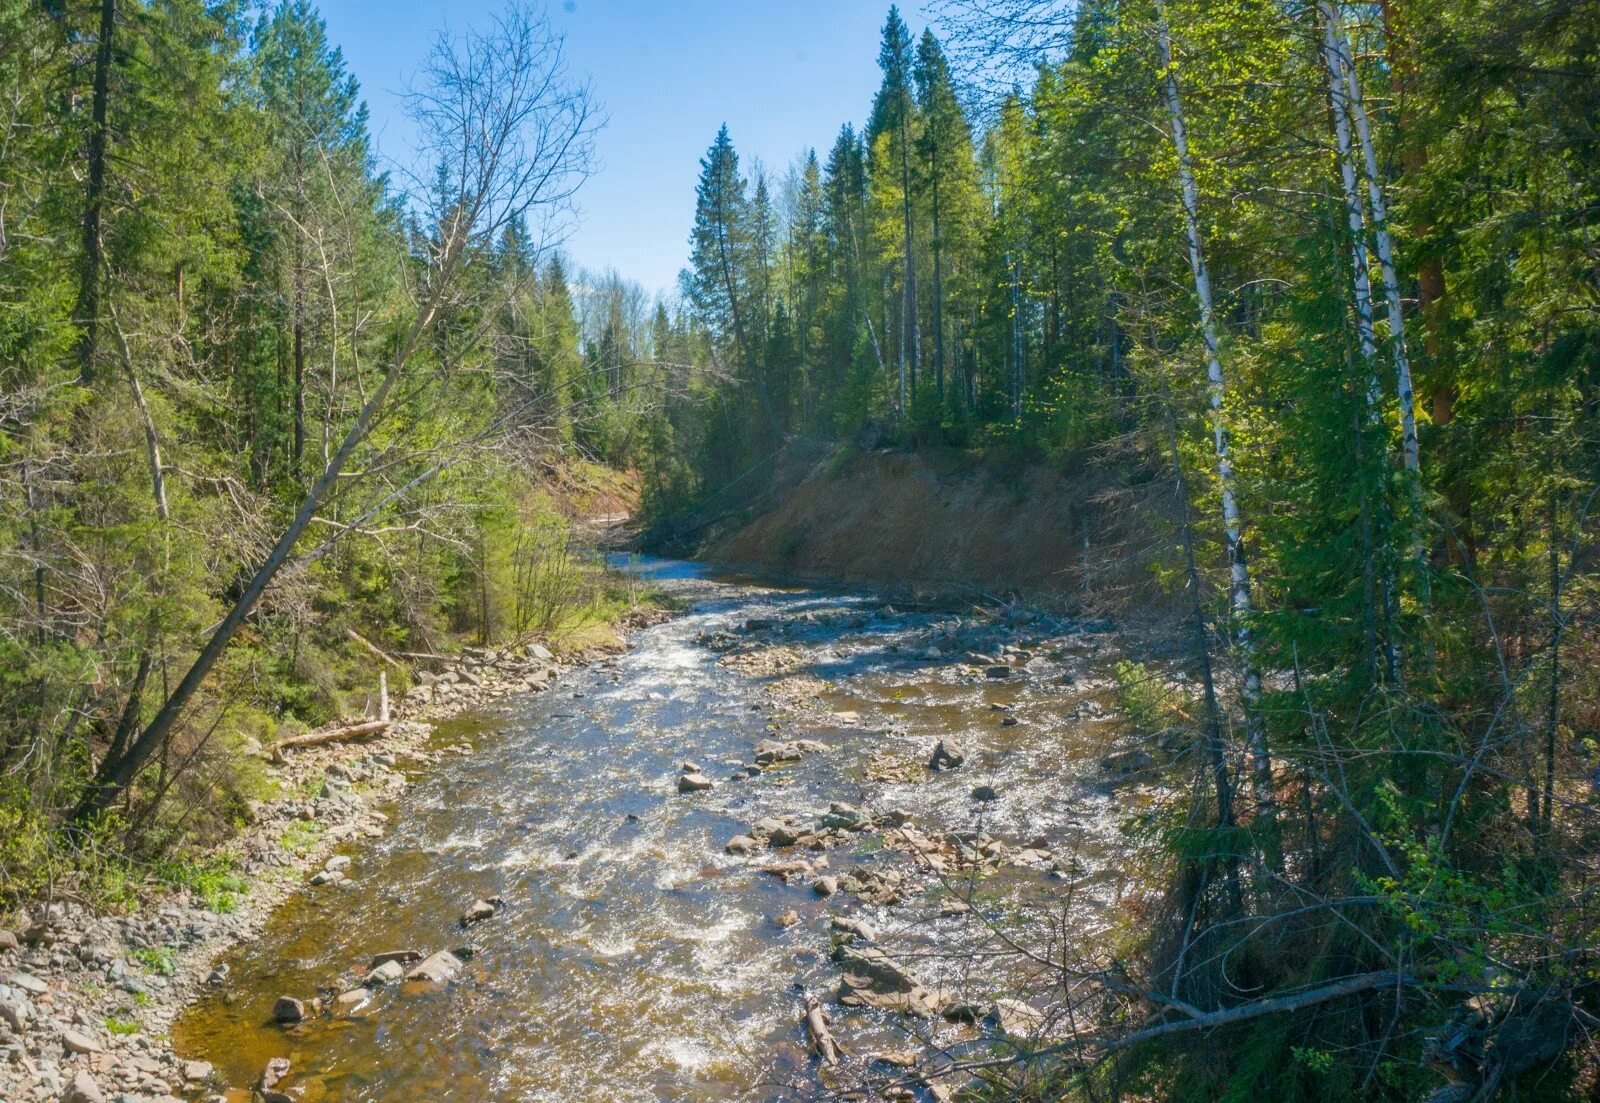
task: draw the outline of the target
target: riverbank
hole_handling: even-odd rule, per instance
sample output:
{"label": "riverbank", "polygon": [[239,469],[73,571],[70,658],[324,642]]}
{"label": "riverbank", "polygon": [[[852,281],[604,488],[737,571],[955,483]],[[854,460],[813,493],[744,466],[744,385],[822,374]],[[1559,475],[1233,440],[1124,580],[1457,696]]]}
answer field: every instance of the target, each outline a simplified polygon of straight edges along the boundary
{"label": "riverbank", "polygon": [[592,634],[558,656],[545,646],[464,653],[460,661],[430,670],[394,705],[390,729],[367,742],[333,742],[279,751],[263,767],[279,795],[251,807],[247,829],[226,845],[228,877],[239,880],[248,891],[165,892],[148,885],[138,887],[138,908],[128,915],[104,915],[76,900],[45,901],[30,913],[0,917],[0,1098],[10,1103],[96,1103],[101,1100],[138,1103],[208,1095],[221,1085],[206,1062],[182,1061],[172,1050],[170,1028],[177,1015],[198,993],[228,983],[212,969],[217,958],[260,933],[272,913],[314,876],[338,885],[337,869],[324,872],[329,855],[340,845],[383,836],[388,819],[382,809],[436,765],[470,752],[467,744],[441,742],[439,724],[517,694],[545,693],[572,672],[624,648],[622,633],[667,615],[657,608],[641,607],[606,634]]}

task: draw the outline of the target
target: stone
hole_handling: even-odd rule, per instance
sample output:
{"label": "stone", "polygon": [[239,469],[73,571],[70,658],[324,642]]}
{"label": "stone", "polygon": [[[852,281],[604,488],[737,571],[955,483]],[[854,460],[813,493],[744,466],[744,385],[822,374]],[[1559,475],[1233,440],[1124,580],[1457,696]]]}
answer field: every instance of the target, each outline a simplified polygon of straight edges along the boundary
{"label": "stone", "polygon": [[935,748],[929,762],[929,768],[936,772],[960,767],[966,761],[966,754],[959,744],[950,739],[940,739]]}
{"label": "stone", "polygon": [[999,799],[999,795],[995,788],[986,784],[977,786],[971,790],[971,795],[972,799],[983,802],[991,802]]}
{"label": "stone", "polygon": [[816,879],[812,884],[813,891],[817,896],[825,898],[836,894],[839,890],[839,879],[831,874]]}
{"label": "stone", "polygon": [[554,656],[550,649],[539,643],[532,643],[527,646],[526,651],[527,655],[531,658],[546,662],[553,661]]}
{"label": "stone", "polygon": [[270,1091],[287,1076],[291,1066],[289,1058],[285,1057],[274,1057],[268,1061],[259,1081],[259,1087],[263,1092]]}
{"label": "stone", "polygon": [[62,1103],[104,1103],[105,1098],[98,1084],[88,1071],[80,1070],[75,1074],[61,1098]]}
{"label": "stone", "polygon": [[678,793],[691,793],[707,791],[713,789],[713,782],[700,773],[687,773],[678,778],[677,787]]}
{"label": "stone", "polygon": [[273,1008],[273,1017],[275,1022],[285,1025],[297,1023],[303,1021],[307,1015],[304,1002],[292,996],[282,995],[276,1001]]}
{"label": "stone", "polygon": [[73,1030],[66,1030],[62,1036],[62,1042],[68,1052],[73,1054],[86,1055],[100,1052],[103,1048],[99,1041],[81,1031]]}
{"label": "stone", "polygon": [[684,774],[697,774],[702,772],[702,766],[691,760],[686,760],[681,763],[681,772]]}
{"label": "stone", "polygon": [[995,1022],[1003,1034],[1017,1038],[1026,1038],[1036,1034],[1044,1023],[1045,1015],[1030,1005],[1015,999],[1003,998],[997,1000],[988,1018]]}
{"label": "stone", "polygon": [[760,852],[761,844],[754,838],[743,834],[735,836],[724,845],[724,852],[731,855],[748,856]]}
{"label": "stone", "polygon": [[985,668],[985,677],[989,679],[1000,680],[1011,678],[1014,669],[1008,665],[992,665]]}
{"label": "stone", "polygon": [[875,942],[877,937],[875,929],[866,921],[842,916],[834,916],[831,920],[831,929],[840,934],[866,942]]}
{"label": "stone", "polygon": [[818,819],[818,825],[823,828],[838,828],[850,831],[861,831],[871,826],[871,817],[853,806],[839,802],[831,802],[827,813]]}
{"label": "stone", "polygon": [[489,900],[479,898],[460,916],[460,923],[463,927],[484,921],[494,916],[499,909],[495,904]]}
{"label": "stone", "polygon": [[189,1083],[196,1083],[208,1080],[212,1077],[214,1069],[211,1063],[203,1060],[188,1060],[183,1062],[182,1069],[185,1081]]}
{"label": "stone", "polygon": [[19,949],[19,939],[15,934],[8,930],[0,929],[0,952],[9,951],[14,951]]}
{"label": "stone", "polygon": [[762,740],[754,747],[754,759],[757,765],[768,766],[786,762],[797,761],[803,757],[803,753],[796,743],[771,740]]}
{"label": "stone", "polygon": [[364,982],[367,987],[375,988],[397,983],[403,979],[405,971],[403,965],[398,960],[387,960],[370,971],[365,978]]}
{"label": "stone", "polygon": [[406,950],[388,951],[375,954],[371,960],[371,966],[375,969],[380,967],[389,962],[394,962],[404,965],[422,960],[423,956],[418,950]]}
{"label": "stone", "polygon": [[782,929],[787,929],[796,925],[801,922],[801,918],[799,914],[796,910],[791,909],[781,914],[773,919],[774,924]]}
{"label": "stone", "polygon": [[406,973],[405,980],[412,982],[431,983],[446,983],[458,975],[463,966],[461,960],[448,950],[441,950],[432,955]]}
{"label": "stone", "polygon": [[50,990],[49,985],[44,981],[24,972],[19,972],[11,975],[8,982],[12,986],[32,996],[41,996],[47,994]]}
{"label": "stone", "polygon": [[369,1001],[372,994],[366,987],[358,987],[339,994],[333,1001],[338,1008],[349,1009],[357,1007]]}
{"label": "stone", "polygon": [[341,871],[349,868],[352,862],[350,855],[337,855],[329,859],[326,863],[324,868],[329,871]]}
{"label": "stone", "polygon": [[15,989],[0,985],[0,1022],[6,1023],[15,1034],[23,1034],[32,1016],[31,1005],[24,995]]}

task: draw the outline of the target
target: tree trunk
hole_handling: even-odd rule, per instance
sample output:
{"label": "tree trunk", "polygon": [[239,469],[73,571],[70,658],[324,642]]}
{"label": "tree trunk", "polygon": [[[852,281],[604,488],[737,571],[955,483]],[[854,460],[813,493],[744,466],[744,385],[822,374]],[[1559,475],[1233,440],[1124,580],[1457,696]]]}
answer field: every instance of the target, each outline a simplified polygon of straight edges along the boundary
{"label": "tree trunk", "polygon": [[1210,408],[1230,577],[1230,601],[1233,617],[1233,635],[1242,663],[1241,697],[1258,814],[1270,821],[1276,810],[1271,765],[1260,708],[1261,680],[1248,621],[1252,612],[1250,580],[1242,539],[1242,521],[1235,494],[1229,435],[1224,409],[1225,383],[1219,352],[1212,293],[1205,260],[1198,211],[1198,196],[1172,54],[1170,34],[1163,6],[1158,3],[1158,38],[1165,96],[1177,159],[1192,275],[1200,310],[1200,320],[1206,350]]}
{"label": "tree trunk", "polygon": [[[904,257],[901,374],[900,381],[902,416],[908,408],[907,403],[914,400],[920,346],[915,269],[913,251],[913,220],[909,171],[909,128],[906,121],[908,109],[902,104],[900,129],[901,133],[901,150]],[[908,363],[909,367],[909,396],[908,391]]]}
{"label": "tree trunk", "polygon": [[128,788],[157,751],[161,749],[194,696],[291,553],[357,447],[365,439],[400,376],[435,319],[455,256],[449,254],[433,291],[386,374],[360,411],[331,461],[307,493],[295,515],[179,683],[124,756],[104,762],[72,814],[72,822],[83,825],[109,807]]}
{"label": "tree trunk", "polygon": [[79,331],[76,351],[81,385],[90,386],[94,380],[99,321],[102,254],[102,222],[109,129],[108,124],[109,81],[113,58],[113,38],[117,15],[116,0],[101,0],[92,94],[91,123],[87,153],[86,205],[83,223],[82,250],[78,295],[74,315]]}
{"label": "tree trunk", "polygon": [[943,321],[941,216],[939,196],[939,179],[938,152],[936,143],[932,149],[930,158],[932,197],[933,299],[933,317],[935,328],[934,348],[936,379],[936,392],[942,404],[945,387],[945,350]]}

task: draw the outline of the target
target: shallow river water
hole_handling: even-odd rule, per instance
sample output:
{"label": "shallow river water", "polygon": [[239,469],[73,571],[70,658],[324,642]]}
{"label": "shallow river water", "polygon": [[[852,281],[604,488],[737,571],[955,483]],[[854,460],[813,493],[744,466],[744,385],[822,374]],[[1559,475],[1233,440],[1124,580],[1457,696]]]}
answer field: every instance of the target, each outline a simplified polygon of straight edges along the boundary
{"label": "shallow river water", "polygon": [[[633,568],[692,602],[684,615],[639,632],[625,654],[562,678],[553,689],[441,727],[443,742],[470,741],[476,753],[429,767],[393,808],[386,837],[349,848],[354,889],[305,887],[276,912],[262,938],[230,954],[227,982],[191,1008],[175,1028],[180,1053],[212,1061],[230,1085],[250,1086],[270,1057],[291,1058],[290,1084],[304,1100],[771,1100],[813,1097],[868,1073],[872,1054],[920,1042],[937,1046],[980,1043],[992,1025],[961,1025],[835,1005],[841,970],[829,957],[831,916],[862,917],[929,984],[970,1000],[1025,990],[1048,1002],[1048,985],[1028,987],[1029,956],[1002,952],[1013,935],[1044,947],[1095,934],[1122,888],[1120,824],[1135,794],[1097,783],[1097,766],[1115,734],[1105,680],[1117,637],[1067,620],[890,607],[869,595],[767,586],[715,576],[693,565],[646,561]],[[823,900],[803,875],[787,882],[760,869],[789,852],[730,857],[723,845],[761,817],[792,815],[802,825],[827,812],[830,802],[907,815],[920,832],[984,831],[1013,852],[1034,846],[1027,863],[997,862],[980,877],[929,871],[873,830],[824,853],[834,876],[863,865],[903,876],[897,904],[868,903],[845,892]],[[274,998],[351,989],[382,950],[456,948],[471,939],[477,950],[463,976],[447,987],[387,987],[352,1014],[320,1016],[289,1030],[271,1023]],[[801,1023],[807,993],[825,1000],[849,1060],[820,1081]],[[760,739],[816,739],[830,748],[748,778],[731,779]],[[955,736],[969,755],[962,768],[934,774],[924,766],[936,740]],[[465,933],[456,919],[472,899],[499,894],[508,906]],[[713,791],[682,796],[675,785],[687,758],[716,782]],[[997,800],[972,799],[977,785],[993,786]]]}

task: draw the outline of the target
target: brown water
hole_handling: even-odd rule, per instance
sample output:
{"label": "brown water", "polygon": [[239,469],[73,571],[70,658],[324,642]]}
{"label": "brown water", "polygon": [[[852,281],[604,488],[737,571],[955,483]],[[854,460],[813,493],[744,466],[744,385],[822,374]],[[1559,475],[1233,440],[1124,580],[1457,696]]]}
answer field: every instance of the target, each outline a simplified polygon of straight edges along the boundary
{"label": "brown water", "polygon": [[[684,616],[641,632],[629,652],[443,734],[475,743],[475,755],[433,767],[393,810],[389,836],[351,850],[356,889],[305,888],[276,912],[262,938],[230,955],[228,984],[193,1006],[175,1028],[181,1054],[210,1060],[236,1089],[252,1084],[270,1057],[288,1056],[304,1100],[757,1101],[812,1097],[822,1091],[800,1024],[805,993],[834,997],[840,972],[828,957],[831,914],[867,917],[923,980],[972,999],[1028,988],[1039,965],[1005,947],[1008,932],[1043,946],[1093,935],[1120,887],[1122,801],[1091,782],[1113,728],[1096,716],[1114,639],[1065,622],[994,622],[947,612],[897,612],[866,596],[696,580],[697,568],[656,562],[644,566],[667,586],[691,587],[699,602]],[[908,871],[916,880],[907,902],[878,909],[759,873],[765,860],[724,856],[723,843],[764,815],[818,816],[833,801],[908,812],[923,832],[980,828],[1017,846],[1042,835],[1073,875],[1013,867],[976,883],[941,881],[871,833],[827,856],[833,874],[860,863]],[[316,1018],[289,1031],[270,1023],[274,998],[354,988],[376,951],[457,947],[469,938],[454,922],[468,902],[496,893],[509,905],[469,934],[478,949],[461,981],[432,991],[385,989],[354,1016]],[[858,1072],[876,1049],[970,1041],[984,1029],[832,1007],[835,1027]],[[745,781],[725,779],[771,733],[819,739],[833,749]],[[1000,682],[956,661],[966,648],[997,652],[1018,642],[1035,653],[1020,676]],[[972,756],[961,770],[933,775],[919,767],[940,735],[957,735]],[[681,797],[674,786],[685,757],[698,761],[718,784],[711,793]],[[953,893],[973,899],[973,914],[940,916]],[[979,803],[968,795],[977,783],[993,784],[1001,798]],[[784,930],[772,918],[792,908],[803,921]],[[887,760],[901,780],[872,780]]]}

